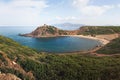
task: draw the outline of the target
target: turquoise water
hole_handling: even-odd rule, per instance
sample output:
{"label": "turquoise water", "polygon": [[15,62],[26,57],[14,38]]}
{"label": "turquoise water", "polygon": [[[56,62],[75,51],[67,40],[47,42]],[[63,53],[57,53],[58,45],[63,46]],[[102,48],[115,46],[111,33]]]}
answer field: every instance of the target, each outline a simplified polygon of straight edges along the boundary
{"label": "turquoise water", "polygon": [[0,35],[3,35],[7,37],[11,38],[16,41],[23,45],[28,46],[35,49],[39,51],[50,52],[58,52],[56,53],[63,52],[69,52],[80,51],[89,50],[94,48],[98,45],[101,44],[101,43],[95,40],[85,39],[86,38],[70,37],[61,37],[45,38],[36,38],[26,37],[18,36],[19,33],[28,33],[35,29],[34,27],[12,27],[8,26],[10,27],[0,27]]}

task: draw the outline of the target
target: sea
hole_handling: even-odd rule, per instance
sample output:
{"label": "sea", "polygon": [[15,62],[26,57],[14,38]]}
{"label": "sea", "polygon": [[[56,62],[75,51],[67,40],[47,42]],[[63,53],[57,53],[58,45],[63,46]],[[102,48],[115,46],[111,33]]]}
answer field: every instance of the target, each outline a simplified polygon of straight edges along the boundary
{"label": "sea", "polygon": [[66,37],[58,37],[42,38],[35,38],[27,37],[19,36],[19,34],[22,34],[29,33],[36,29],[36,27],[24,26],[0,26],[0,35],[2,35],[12,39],[17,42],[24,46],[27,46],[31,48],[35,49],[40,52],[44,52],[59,53],[64,53],[71,52],[84,51],[94,49],[97,45],[101,45],[102,44],[98,41],[84,38],[76,37],[64,36]]}

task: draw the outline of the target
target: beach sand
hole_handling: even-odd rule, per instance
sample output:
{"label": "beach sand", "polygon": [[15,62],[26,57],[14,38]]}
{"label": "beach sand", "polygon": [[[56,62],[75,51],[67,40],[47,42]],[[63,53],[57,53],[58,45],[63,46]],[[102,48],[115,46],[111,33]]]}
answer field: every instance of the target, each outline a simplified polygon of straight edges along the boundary
{"label": "beach sand", "polygon": [[110,41],[120,36],[117,34],[109,34],[107,35],[97,35],[94,37],[93,37],[89,35],[86,36],[82,35],[64,35],[66,36],[79,37],[84,38],[91,39],[99,41],[104,45],[108,44]]}

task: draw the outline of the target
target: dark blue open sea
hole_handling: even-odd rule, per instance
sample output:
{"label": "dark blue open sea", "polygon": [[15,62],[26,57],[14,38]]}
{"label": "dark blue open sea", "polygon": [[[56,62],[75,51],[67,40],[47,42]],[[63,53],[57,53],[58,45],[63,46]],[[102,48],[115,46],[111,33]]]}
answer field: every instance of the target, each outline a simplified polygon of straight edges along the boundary
{"label": "dark blue open sea", "polygon": [[61,52],[69,52],[80,51],[89,50],[94,48],[98,45],[101,44],[101,43],[95,40],[85,39],[86,38],[70,37],[62,37],[46,38],[36,38],[26,37],[18,36],[18,34],[28,33],[34,30],[36,28],[34,27],[27,27],[13,26],[15,27],[10,26],[6,27],[7,26],[2,27],[1,25],[0,30],[0,35],[3,35],[7,37],[11,38],[16,41],[23,45],[28,46],[35,49],[39,51],[50,52],[60,53]]}

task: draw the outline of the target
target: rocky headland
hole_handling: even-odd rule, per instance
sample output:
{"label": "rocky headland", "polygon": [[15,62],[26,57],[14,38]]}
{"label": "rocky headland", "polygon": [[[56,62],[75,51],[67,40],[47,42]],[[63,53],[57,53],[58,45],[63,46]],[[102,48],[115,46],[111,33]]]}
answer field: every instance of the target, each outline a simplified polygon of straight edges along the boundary
{"label": "rocky headland", "polygon": [[20,36],[31,37],[37,37],[35,38],[44,37],[53,37],[65,35],[74,35],[78,34],[78,30],[71,30],[71,31],[59,29],[53,26],[48,25],[44,24],[44,25],[37,28],[37,29],[30,33],[24,34],[20,34]]}

